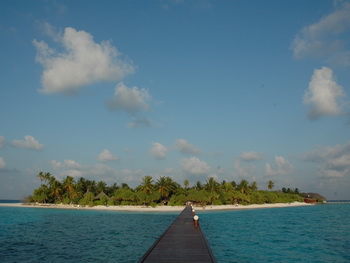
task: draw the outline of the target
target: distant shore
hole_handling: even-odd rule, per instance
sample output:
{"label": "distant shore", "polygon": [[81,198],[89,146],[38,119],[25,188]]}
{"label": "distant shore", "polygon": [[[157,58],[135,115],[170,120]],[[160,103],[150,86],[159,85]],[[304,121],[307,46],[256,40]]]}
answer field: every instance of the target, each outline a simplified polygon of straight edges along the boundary
{"label": "distant shore", "polygon": [[[38,208],[65,209],[97,210],[118,211],[143,212],[173,212],[182,211],[186,206],[158,206],[154,207],[146,206],[102,206],[84,207],[77,205],[51,204],[37,204],[29,203],[31,204],[21,203],[0,203],[0,207],[15,207]],[[200,211],[230,210],[258,209],[269,208],[279,208],[288,207],[305,206],[309,206],[313,204],[311,204],[300,202],[295,202],[291,203],[286,203],[264,204],[240,205],[210,205],[203,207],[201,206],[195,207],[195,210]]]}

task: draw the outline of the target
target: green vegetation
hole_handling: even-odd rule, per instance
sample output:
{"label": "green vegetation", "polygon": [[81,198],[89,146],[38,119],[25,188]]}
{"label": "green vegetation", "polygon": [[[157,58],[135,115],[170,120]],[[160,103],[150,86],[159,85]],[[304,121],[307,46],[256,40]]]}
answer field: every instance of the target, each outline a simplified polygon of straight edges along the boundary
{"label": "green vegetation", "polygon": [[124,183],[119,186],[115,183],[109,186],[103,181],[98,182],[80,178],[76,180],[70,176],[65,177],[61,182],[49,173],[40,172],[37,177],[40,182],[40,187],[34,190],[33,195],[28,198],[28,202],[49,203],[78,204],[82,206],[109,205],[141,205],[152,206],[168,204],[172,206],[183,205],[188,201],[202,205],[249,204],[280,203],[284,203],[298,201],[304,201],[298,189],[283,188],[282,191],[271,191],[275,184],[271,180],[267,184],[269,191],[259,190],[255,181],[250,183],[246,180],[241,180],[237,185],[235,181],[229,182],[223,181],[219,183],[211,176],[203,185],[199,180],[190,188],[189,181],[185,180],[182,186],[169,177],[162,176],[155,182],[151,176],[144,176],[139,186],[134,189]]}

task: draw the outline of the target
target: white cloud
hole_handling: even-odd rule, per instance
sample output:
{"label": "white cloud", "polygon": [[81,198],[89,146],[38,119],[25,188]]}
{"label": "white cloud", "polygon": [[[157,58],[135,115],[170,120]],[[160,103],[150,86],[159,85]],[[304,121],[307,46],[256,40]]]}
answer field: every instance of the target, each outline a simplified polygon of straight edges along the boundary
{"label": "white cloud", "polygon": [[43,41],[32,40],[37,49],[36,61],[42,65],[44,69],[41,79],[43,88],[40,91],[47,94],[54,93],[74,94],[82,87],[100,81],[113,81],[120,80],[126,75],[134,72],[134,68],[131,63],[124,61],[120,58],[121,55],[116,48],[111,45],[110,41],[104,41],[99,44],[94,42],[93,36],[87,32],[83,31],[79,31],[70,27],[66,27],[62,36],[53,33],[52,29],[46,30],[51,37],[63,48],[62,52],[58,52],[50,47]]}
{"label": "white cloud", "polygon": [[130,114],[134,115],[139,112],[144,110],[148,110],[150,107],[148,102],[151,98],[151,96],[146,89],[140,89],[137,87],[128,88],[123,82],[120,82],[115,89],[115,93],[113,98],[107,101],[107,106],[110,110],[114,110],[119,111],[119,110],[124,111]]}
{"label": "white cloud", "polygon": [[318,169],[317,176],[324,178],[342,178],[350,175],[350,142],[343,145],[338,145],[331,147],[320,147],[313,151],[306,154],[305,159],[306,161],[310,161],[318,163]]}
{"label": "white cloud", "polygon": [[156,143],[152,143],[152,146],[150,152],[153,157],[157,159],[164,159],[166,156],[168,149],[163,145],[161,143],[155,142]]}
{"label": "white cloud", "polygon": [[240,155],[239,158],[242,161],[255,161],[263,159],[263,155],[260,153],[252,151],[253,152],[245,152]]}
{"label": "white cloud", "polygon": [[181,163],[182,169],[185,173],[192,175],[204,175],[209,173],[210,169],[209,165],[205,162],[195,157],[190,157],[192,158],[186,158],[182,159]]}
{"label": "white cloud", "polygon": [[126,169],[122,170],[118,170],[111,167],[103,163],[98,163],[94,165],[83,165],[73,160],[67,160],[60,162],[52,159],[51,164],[55,171],[53,174],[60,180],[68,175],[74,177],[85,177],[83,178],[97,181],[102,180],[108,184],[115,183],[121,184],[122,183],[130,183],[136,186],[140,181],[145,172],[139,169],[135,170]]}
{"label": "white cloud", "polygon": [[316,69],[313,74],[307,90],[306,91],[303,98],[304,104],[310,105],[308,116],[312,119],[316,119],[322,116],[334,116],[338,115],[342,113],[342,109],[339,100],[340,98],[345,96],[345,92],[343,91],[342,87],[338,85],[334,79],[333,72],[330,68],[326,67],[322,67],[321,69]]}
{"label": "white cloud", "polygon": [[295,58],[303,58],[308,56],[324,58],[335,63],[342,65],[350,65],[350,54],[349,50],[346,50],[350,42],[348,35],[350,31],[350,2],[345,2],[341,7],[319,20],[317,23],[302,28],[295,38],[291,46]]}
{"label": "white cloud", "polygon": [[73,160],[64,160],[63,162],[55,161],[57,160],[53,160],[51,161],[50,161],[52,165],[55,169],[78,169],[82,168],[82,165],[77,162]]}
{"label": "white cloud", "polygon": [[57,160],[53,160],[49,162],[51,163],[51,164],[55,170],[55,176],[60,177],[58,178],[63,178],[67,176],[77,177],[81,177],[84,175],[83,171],[84,169],[82,165],[77,162],[73,160],[64,160],[63,162],[55,161]]}
{"label": "white cloud", "polygon": [[0,136],[0,148],[3,148],[5,144],[5,138],[2,136]]}
{"label": "white cloud", "polygon": [[180,152],[184,154],[196,154],[196,155],[201,153],[201,150],[195,146],[191,144],[190,144],[184,139],[177,139],[175,143],[175,148]]}
{"label": "white cloud", "polygon": [[350,168],[350,152],[349,154],[345,154],[340,156],[338,156],[332,159],[328,160],[328,165],[329,169],[338,170],[344,170],[348,168]]}
{"label": "white cloud", "polygon": [[65,173],[65,176],[69,176],[78,178],[83,176],[83,172],[79,170],[75,169],[69,169],[71,170],[67,170]]}
{"label": "white cloud", "polygon": [[5,169],[6,167],[6,163],[3,157],[0,157],[0,169]]}
{"label": "white cloud", "polygon": [[24,136],[24,140],[14,140],[12,144],[16,147],[21,148],[36,150],[42,150],[44,147],[44,145],[40,143],[38,143],[40,142],[33,137],[34,136],[26,135],[28,136]]}
{"label": "white cloud", "polygon": [[104,149],[98,156],[98,160],[101,162],[105,162],[118,160],[118,157],[112,154],[108,149]]}
{"label": "white cloud", "polygon": [[291,173],[293,170],[293,166],[286,160],[281,156],[275,156],[274,162],[275,166],[275,168],[273,168],[270,164],[266,163],[265,168],[265,172],[266,176],[274,176],[285,175]]}

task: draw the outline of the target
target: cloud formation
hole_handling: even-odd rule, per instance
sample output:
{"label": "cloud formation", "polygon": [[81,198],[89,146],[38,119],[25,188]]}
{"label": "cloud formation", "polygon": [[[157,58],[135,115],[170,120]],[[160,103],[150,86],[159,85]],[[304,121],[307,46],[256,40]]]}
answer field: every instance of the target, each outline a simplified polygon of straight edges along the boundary
{"label": "cloud formation", "polygon": [[148,102],[151,100],[151,96],[146,89],[140,89],[136,87],[129,88],[122,82],[117,85],[115,89],[115,93],[113,98],[107,101],[107,105],[108,109],[118,111],[124,111],[132,115],[136,115],[138,112],[148,110],[150,107]]}
{"label": "cloud formation", "polygon": [[7,168],[6,167],[6,163],[3,157],[0,157],[0,170],[3,169]]}
{"label": "cloud formation", "polygon": [[104,41],[99,44],[95,42],[92,35],[84,31],[78,31],[71,27],[67,27],[64,31],[63,35],[56,35],[50,30],[46,30],[49,34],[63,49],[61,52],[51,48],[43,41],[32,40],[37,50],[36,61],[41,64],[44,68],[41,78],[42,87],[41,92],[49,94],[56,93],[61,93],[70,95],[75,93],[82,87],[96,82],[105,81],[115,81],[120,80],[127,75],[134,72],[134,66],[129,62],[122,59],[120,54],[117,49],[111,45],[110,41]]}
{"label": "cloud formation", "polygon": [[151,144],[152,146],[150,150],[151,155],[155,158],[158,159],[164,159],[166,156],[168,149],[163,145],[160,143],[156,142]]}
{"label": "cloud formation", "polygon": [[193,154],[197,155],[201,153],[201,150],[195,146],[189,143],[184,139],[177,139],[175,143],[175,147],[180,153],[185,154]]}
{"label": "cloud formation", "polygon": [[263,158],[263,154],[257,152],[251,151],[253,152],[246,152],[242,153],[239,157],[239,160],[244,161],[253,161],[262,160]]}
{"label": "cloud formation", "polygon": [[80,177],[84,177],[86,179],[98,180],[102,180],[108,183],[113,183],[117,182],[122,183],[130,183],[134,184],[139,183],[140,179],[145,172],[139,169],[135,170],[123,169],[125,170],[118,170],[108,166],[103,163],[98,163],[95,165],[83,165],[73,160],[67,160],[60,162],[52,159],[51,164],[55,171],[55,177],[62,179],[68,175],[76,178]]}
{"label": "cloud formation", "polygon": [[58,176],[62,178],[69,175],[69,176],[76,177],[81,177],[83,176],[83,172],[81,171],[83,167],[82,165],[77,162],[73,160],[65,160],[62,162],[57,161],[52,159],[51,164],[56,171]]}
{"label": "cloud formation", "polygon": [[44,145],[42,144],[32,136],[28,135],[26,136],[24,136],[24,140],[14,140],[12,144],[16,147],[21,148],[34,150],[38,150],[38,151],[43,149],[44,147]]}
{"label": "cloud formation", "polygon": [[118,160],[118,157],[112,154],[108,149],[104,149],[98,156],[98,160],[101,162],[115,161]]}
{"label": "cloud formation", "polygon": [[266,163],[265,168],[265,175],[268,176],[274,176],[285,175],[291,173],[293,170],[293,166],[286,160],[281,156],[275,156],[274,162],[275,168],[273,168],[270,164]]}
{"label": "cloud formation", "polygon": [[310,106],[308,116],[311,119],[316,119],[322,116],[334,116],[342,114],[342,107],[340,99],[345,96],[345,92],[344,92],[342,87],[337,84],[333,76],[333,72],[330,68],[326,67],[321,67],[323,68],[314,70],[311,80],[309,84],[308,88],[305,93],[303,99],[303,103]]}
{"label": "cloud formation", "polygon": [[205,175],[209,173],[210,169],[209,165],[205,162],[195,157],[190,157],[192,158],[186,158],[182,159],[181,164],[182,169],[186,174],[195,175]]}
{"label": "cloud formation", "polygon": [[82,165],[77,162],[73,160],[64,160],[63,162],[55,161],[57,160],[52,160],[51,163],[54,168],[58,168],[73,169],[78,169],[82,167]]}
{"label": "cloud formation", "polygon": [[318,169],[317,176],[324,178],[342,178],[350,175],[350,142],[343,145],[338,145],[331,147],[320,147],[313,151],[306,154],[305,159],[307,161],[315,162],[319,164]]}
{"label": "cloud formation", "polygon": [[315,57],[324,58],[329,61],[337,64],[346,66],[350,65],[350,51],[346,49],[349,46],[350,40],[348,36],[350,32],[350,2],[345,2],[341,7],[318,21],[318,22],[301,29],[294,39],[291,46],[295,58],[300,59],[306,57]]}

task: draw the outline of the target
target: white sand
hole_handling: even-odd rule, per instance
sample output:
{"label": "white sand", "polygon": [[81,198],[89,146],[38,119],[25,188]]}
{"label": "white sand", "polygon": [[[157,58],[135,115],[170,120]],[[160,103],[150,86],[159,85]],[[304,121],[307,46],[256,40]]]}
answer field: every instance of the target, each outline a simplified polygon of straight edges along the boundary
{"label": "white sand", "polygon": [[[83,207],[76,205],[50,204],[30,204],[30,205],[19,203],[2,203],[0,206],[17,207],[47,208],[64,209],[73,209],[96,210],[123,211],[144,212],[171,212],[182,211],[186,206],[159,206],[155,207],[137,206],[101,206],[87,207]],[[204,208],[200,206],[195,208],[196,211],[202,211],[225,210],[235,210],[250,209],[273,208],[293,207],[298,206],[306,206],[313,205],[308,203],[298,202],[294,202],[292,203],[286,203],[266,204],[244,205],[221,205],[217,206],[211,205],[207,206]]]}

